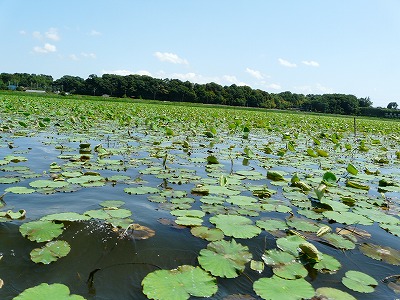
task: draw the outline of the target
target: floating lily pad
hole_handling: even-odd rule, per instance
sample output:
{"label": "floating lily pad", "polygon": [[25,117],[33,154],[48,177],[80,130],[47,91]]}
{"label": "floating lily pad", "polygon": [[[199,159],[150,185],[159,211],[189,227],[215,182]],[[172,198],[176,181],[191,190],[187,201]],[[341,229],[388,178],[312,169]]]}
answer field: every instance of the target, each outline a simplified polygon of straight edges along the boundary
{"label": "floating lily pad", "polygon": [[265,266],[263,262],[262,261],[258,261],[252,260],[250,262],[250,268],[253,270],[259,272],[257,273],[262,273],[264,269]]}
{"label": "floating lily pad", "polygon": [[184,216],[180,216],[175,220],[176,224],[184,226],[201,226],[203,222],[203,220],[202,219],[197,217]]}
{"label": "floating lily pad", "polygon": [[340,235],[333,233],[328,233],[322,236],[322,238],[328,242],[333,246],[339,249],[344,249],[348,250],[356,248],[354,242],[351,241],[347,239]]}
{"label": "floating lily pad", "polygon": [[301,279],[289,280],[284,279],[274,276],[270,278],[262,278],[254,282],[253,287],[254,291],[263,299],[277,300],[281,300],[283,295],[285,295],[285,300],[289,300],[308,299],[313,297],[315,292],[311,284],[302,278]]}
{"label": "floating lily pad", "polygon": [[58,237],[63,231],[63,223],[57,224],[50,221],[33,221],[22,224],[19,228],[20,233],[25,237],[32,241],[41,242],[50,241],[54,238]]}
{"label": "floating lily pad", "polygon": [[68,182],[61,181],[45,180],[37,180],[29,183],[30,186],[34,188],[54,188],[52,189],[60,188],[68,186]]}
{"label": "floating lily pad", "polygon": [[210,228],[203,226],[199,226],[197,227],[193,227],[191,230],[191,232],[194,236],[199,237],[208,241],[216,241],[221,240],[224,238],[224,234],[220,229]]}
{"label": "floating lily pad", "polygon": [[171,299],[182,300],[189,299],[190,296],[201,297],[210,297],[217,292],[217,287],[216,280],[206,272],[200,268],[187,265],[177,267],[177,269],[169,270],[158,270],[150,273],[142,280],[143,292],[149,299],[169,300]]}
{"label": "floating lily pad", "polygon": [[79,295],[70,295],[70,291],[68,287],[62,284],[57,283],[51,284],[43,283],[36,286],[25,290],[20,294],[12,300],[22,300],[43,299],[47,299],[68,300],[85,300],[85,298]]}
{"label": "floating lily pad", "polygon": [[306,268],[300,263],[295,261],[290,263],[278,266],[273,268],[273,273],[278,276],[285,279],[290,279],[290,280],[294,279],[303,278],[307,276],[308,272]]}
{"label": "floating lily pad", "polygon": [[261,233],[261,229],[253,224],[253,222],[248,218],[243,216],[229,215],[217,215],[210,218],[210,222],[216,225],[216,227],[223,231],[225,235],[230,236],[237,238],[251,238],[256,236]]}
{"label": "floating lily pad", "polygon": [[69,221],[73,222],[74,221],[85,221],[90,219],[90,217],[73,212],[64,212],[62,213],[50,214],[43,217],[39,220],[46,221]]}
{"label": "floating lily pad", "polygon": [[108,200],[101,202],[99,205],[106,208],[118,208],[125,204],[125,202],[120,200]]}
{"label": "floating lily pad", "polygon": [[374,289],[378,284],[378,283],[375,279],[368,275],[364,273],[357,271],[350,270],[345,273],[345,277],[342,278],[342,283],[347,287],[352,290],[359,292],[366,293],[371,293],[375,290]]}
{"label": "floating lily pad", "polygon": [[212,242],[207,245],[207,249],[202,249],[198,258],[198,260],[201,266],[215,276],[230,278],[234,278],[238,276],[238,272],[242,272],[245,268],[245,264],[252,259],[252,255],[249,251],[248,247],[240,244],[233,240],[229,241],[223,240]]}
{"label": "floating lily pad", "polygon": [[5,188],[5,192],[10,192],[16,194],[30,194],[36,192],[34,191],[36,190],[25,187],[20,187],[16,186],[14,187],[10,187],[6,189]]}
{"label": "floating lily pad", "polygon": [[33,262],[37,263],[50,264],[50,263],[58,260],[59,258],[64,257],[69,253],[71,249],[69,245],[66,241],[53,241],[46,243],[46,245],[41,248],[36,248],[31,251],[30,255]]}
{"label": "floating lily pad", "polygon": [[283,238],[278,238],[276,242],[278,248],[291,254],[297,257],[299,253],[298,254],[299,245],[307,241],[303,238],[296,235],[291,235],[293,236],[281,237]]}
{"label": "floating lily pad", "polygon": [[266,265],[272,266],[273,267],[291,263],[295,261],[296,257],[288,252],[282,251],[275,249],[269,249],[271,250],[266,250],[264,254],[263,253],[262,258]]}
{"label": "floating lily pad", "polygon": [[257,220],[256,223],[257,226],[267,231],[269,231],[284,230],[288,228],[288,227],[285,221],[277,219],[267,219],[265,220]]}
{"label": "floating lily pad", "polygon": [[400,251],[386,246],[382,246],[370,243],[362,243],[364,244],[360,245],[359,250],[365,255],[371,258],[376,260],[380,260],[393,265],[400,265]]}
{"label": "floating lily pad", "polygon": [[323,273],[333,273],[340,269],[341,268],[341,264],[338,260],[331,256],[327,254],[322,254],[321,252],[320,256],[321,256],[320,260],[316,263],[315,263],[313,267]]}
{"label": "floating lily pad", "polygon": [[316,296],[320,299],[339,300],[356,300],[356,298],[349,294],[345,292],[334,288],[326,287],[321,287],[316,290]]}
{"label": "floating lily pad", "polygon": [[155,194],[160,192],[160,190],[156,188],[152,187],[144,186],[138,186],[140,187],[129,188],[125,188],[124,191],[125,193],[137,195],[151,194]]}

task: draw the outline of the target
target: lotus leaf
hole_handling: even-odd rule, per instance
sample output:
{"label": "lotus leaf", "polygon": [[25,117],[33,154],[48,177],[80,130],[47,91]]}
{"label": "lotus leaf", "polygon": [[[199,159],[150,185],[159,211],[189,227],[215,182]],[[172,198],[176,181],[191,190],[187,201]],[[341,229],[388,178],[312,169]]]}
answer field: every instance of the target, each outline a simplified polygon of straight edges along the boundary
{"label": "lotus leaf", "polygon": [[194,236],[199,237],[208,241],[216,241],[221,240],[224,238],[224,234],[223,233],[220,229],[210,228],[203,226],[199,226],[197,227],[193,227],[191,230],[191,232]]}
{"label": "lotus leaf", "polygon": [[47,243],[46,244],[46,245],[41,248],[36,248],[31,251],[30,255],[33,262],[37,263],[50,264],[50,263],[58,260],[59,258],[64,257],[69,253],[71,248],[70,248],[69,244],[65,241],[52,241]]}
{"label": "lotus leaf", "polygon": [[101,202],[99,205],[106,208],[117,208],[125,204],[125,202],[120,200],[108,200]]}
{"label": "lotus leaf", "polygon": [[207,190],[209,194],[221,195],[232,196],[240,194],[240,191],[234,190],[231,189],[224,186],[215,186],[210,185],[202,187]]}
{"label": "lotus leaf", "polygon": [[257,200],[257,199],[247,196],[235,195],[237,196],[232,196],[227,199],[226,201],[232,204],[238,205],[241,206],[251,205],[258,201]]}
{"label": "lotus leaf", "polygon": [[287,225],[285,221],[277,219],[267,219],[265,220],[257,220],[256,223],[257,226],[267,231],[270,231],[283,230],[287,229]]}
{"label": "lotus leaf", "polygon": [[252,259],[252,255],[249,251],[248,247],[244,246],[232,239],[231,241],[222,240],[209,243],[206,249],[202,249],[198,258],[198,260],[201,266],[215,276],[230,278],[234,278],[238,276],[238,272],[242,272],[245,268],[245,264]]}
{"label": "lotus leaf", "polygon": [[323,180],[322,178],[323,183],[324,183],[329,186],[335,186],[337,183],[337,179],[335,175],[331,172],[326,172],[323,176]]}
{"label": "lotus leaf", "polygon": [[307,276],[308,272],[306,268],[300,263],[295,261],[290,263],[278,266],[273,268],[273,272],[275,275],[285,279],[290,279],[290,280],[294,279],[303,278]]}
{"label": "lotus leaf", "polygon": [[276,171],[268,170],[267,173],[267,178],[274,181],[284,181],[285,179],[282,172],[278,171]]}
{"label": "lotus leaf", "polygon": [[10,187],[6,189],[5,188],[5,192],[10,192],[16,194],[30,194],[35,192],[35,190],[34,189],[30,189],[26,187],[22,187],[17,186],[13,187]]}
{"label": "lotus leaf", "polygon": [[63,223],[57,224],[51,221],[43,221],[35,221],[29,222],[22,224],[19,228],[20,233],[25,237],[32,241],[41,242],[50,241],[54,238],[58,237],[63,231]]}
{"label": "lotus leaf", "polygon": [[265,266],[263,262],[262,261],[258,261],[252,260],[250,262],[250,268],[253,270],[259,272],[257,273],[262,273],[264,269],[264,265]]}
{"label": "lotus leaf", "polygon": [[378,283],[375,279],[368,275],[364,273],[357,271],[350,270],[345,273],[345,277],[342,278],[342,283],[347,287],[352,290],[359,292],[366,293],[371,293],[374,291],[374,287],[378,285]]}
{"label": "lotus leaf", "polygon": [[175,220],[176,224],[184,226],[200,226],[202,225],[203,221],[201,218],[185,216],[180,216]]}
{"label": "lotus leaf", "polygon": [[355,167],[355,166],[350,163],[349,163],[346,169],[347,171],[348,172],[353,175],[357,175],[358,174],[358,170]]}
{"label": "lotus leaf", "polygon": [[142,186],[138,186],[140,187],[130,188],[125,188],[124,191],[125,193],[137,195],[151,194],[155,194],[160,192],[160,190],[156,188],[152,187]]}
{"label": "lotus leaf", "polygon": [[353,224],[372,225],[373,221],[370,219],[364,216],[351,212],[344,212],[328,211],[324,211],[323,214],[326,218],[330,219],[343,224],[347,224],[349,225]]}
{"label": "lotus leaf", "polygon": [[199,210],[174,210],[170,212],[172,213],[171,214],[178,217],[181,216],[192,217],[201,218],[205,216],[205,214],[203,211]]}
{"label": "lotus leaf", "polygon": [[311,222],[304,219],[296,218],[290,217],[292,218],[287,218],[286,222],[288,226],[288,227],[292,227],[296,229],[297,230],[308,232],[316,232],[321,228],[315,223]]}
{"label": "lotus leaf", "polygon": [[386,246],[382,246],[370,243],[363,243],[359,248],[362,253],[367,256],[373,259],[377,260],[381,260],[387,263],[394,265],[400,265],[400,251]]}
{"label": "lotus leaf", "polygon": [[158,270],[148,274],[142,281],[143,292],[149,299],[168,300],[172,299],[181,300],[188,299],[192,296],[199,297],[210,297],[217,292],[217,287],[215,279],[206,272],[200,268],[187,265],[181,265],[177,269],[169,270]]}
{"label": "lotus leaf", "polygon": [[303,238],[297,235],[292,235],[286,237],[278,238],[276,242],[278,248],[293,255],[297,257],[298,255],[298,251],[299,245],[307,241]]}
{"label": "lotus leaf", "polygon": [[356,300],[356,298],[349,294],[345,292],[334,288],[326,287],[321,287],[316,290],[316,296],[320,299],[339,300]]}
{"label": "lotus leaf", "polygon": [[68,287],[62,284],[56,283],[52,284],[42,283],[41,284],[31,288],[25,290],[12,300],[22,300],[43,299],[47,299],[68,300],[85,300],[85,298],[79,295],[70,295],[70,291]]}
{"label": "lotus leaf", "polygon": [[13,212],[12,210],[8,210],[5,214],[5,217],[10,218],[8,219],[16,220],[25,218],[26,212],[26,211],[22,209],[17,212]]}
{"label": "lotus leaf", "polygon": [[321,258],[320,259],[313,267],[318,270],[324,273],[333,273],[340,269],[341,267],[341,263],[333,257],[329,255],[320,253]]}
{"label": "lotus leaf", "polygon": [[11,184],[19,182],[21,180],[17,177],[0,177],[0,184]]}
{"label": "lotus leaf", "polygon": [[353,249],[355,248],[355,244],[351,241],[340,235],[333,233],[328,233],[322,236],[322,238],[328,242],[330,244],[335,247],[339,249],[344,249],[348,250]]}
{"label": "lotus leaf", "polygon": [[214,224],[215,224],[217,228],[223,231],[225,235],[230,236],[237,238],[251,238],[256,236],[261,233],[261,229],[253,224],[253,222],[248,218],[243,216],[229,215],[220,215],[222,214],[211,217],[209,221]]}
{"label": "lotus leaf", "polygon": [[265,264],[271,266],[278,266],[286,264],[290,264],[296,260],[296,257],[289,253],[275,249],[269,249],[271,250],[266,250],[264,254],[263,253],[262,258]]}
{"label": "lotus leaf", "polygon": [[400,237],[400,225],[383,224],[380,224],[380,227],[386,230],[392,234],[396,236]]}
{"label": "lotus leaf", "polygon": [[61,213],[51,214],[45,216],[40,219],[42,221],[85,221],[90,219],[90,217],[86,216],[73,212],[65,212]]}
{"label": "lotus leaf", "polygon": [[254,291],[263,299],[277,300],[281,300],[283,295],[285,295],[285,300],[296,300],[312,298],[315,292],[311,284],[302,278],[293,280],[288,280],[275,276],[269,278],[262,278],[254,282],[253,287]]}
{"label": "lotus leaf", "polygon": [[65,187],[69,184],[68,183],[63,181],[44,180],[37,180],[29,183],[30,186],[34,188],[53,188],[53,189]]}

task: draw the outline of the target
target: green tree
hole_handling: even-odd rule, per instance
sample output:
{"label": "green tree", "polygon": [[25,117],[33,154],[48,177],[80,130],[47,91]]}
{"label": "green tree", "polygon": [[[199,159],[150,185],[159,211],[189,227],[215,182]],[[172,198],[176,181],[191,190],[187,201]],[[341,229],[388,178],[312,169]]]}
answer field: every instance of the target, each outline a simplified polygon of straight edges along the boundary
{"label": "green tree", "polygon": [[387,106],[388,109],[397,109],[398,108],[398,104],[395,102],[390,102]]}

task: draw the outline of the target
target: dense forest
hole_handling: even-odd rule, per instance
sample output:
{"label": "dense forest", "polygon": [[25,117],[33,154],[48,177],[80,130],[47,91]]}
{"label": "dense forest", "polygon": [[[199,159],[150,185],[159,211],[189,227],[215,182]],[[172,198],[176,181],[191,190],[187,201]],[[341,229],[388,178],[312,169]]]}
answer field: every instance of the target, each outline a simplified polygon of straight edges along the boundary
{"label": "dense forest", "polygon": [[182,102],[186,102],[254,107],[273,109],[292,109],[315,112],[354,115],[363,115],[385,117],[400,117],[396,102],[390,102],[386,109],[372,107],[372,102],[369,97],[359,98],[353,95],[341,94],[325,94],[319,95],[313,94],[303,95],[287,91],[279,93],[271,93],[258,89],[253,89],[247,86],[238,86],[234,84],[225,87],[213,82],[204,84],[193,83],[176,79],[160,79],[144,75],[120,75],[106,74],[99,76],[92,74],[86,79],[75,76],[66,75],[54,81],[52,76],[40,74],[14,73],[15,74],[0,73],[0,89],[35,90],[42,90],[59,93],[63,95],[68,94],[92,95],[96,96],[107,95],[114,97],[124,97]]}

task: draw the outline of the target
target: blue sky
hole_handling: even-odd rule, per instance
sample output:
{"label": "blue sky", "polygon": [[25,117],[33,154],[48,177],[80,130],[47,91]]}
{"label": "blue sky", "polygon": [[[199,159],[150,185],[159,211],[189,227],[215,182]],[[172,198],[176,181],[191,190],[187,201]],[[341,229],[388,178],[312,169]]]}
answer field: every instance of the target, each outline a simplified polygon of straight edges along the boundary
{"label": "blue sky", "polygon": [[85,79],[91,74],[101,75],[105,73],[126,74],[144,74],[159,78],[175,78],[201,83],[214,82],[224,85],[246,85],[274,93],[286,91],[307,94],[339,93],[352,94],[358,97],[370,97],[375,106],[384,106],[393,101],[400,103],[400,0],[246,0],[112,0],[80,0],[58,1],[0,0],[0,72],[12,73],[21,72],[52,75],[55,80],[65,75],[79,76]]}

